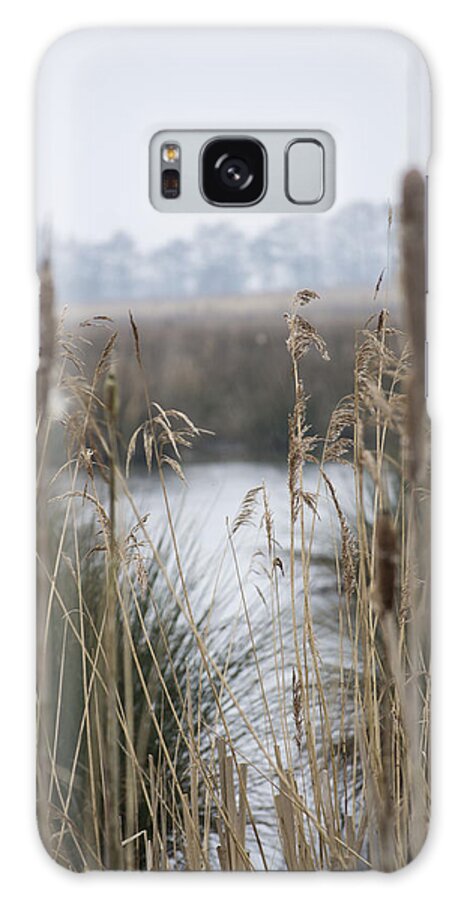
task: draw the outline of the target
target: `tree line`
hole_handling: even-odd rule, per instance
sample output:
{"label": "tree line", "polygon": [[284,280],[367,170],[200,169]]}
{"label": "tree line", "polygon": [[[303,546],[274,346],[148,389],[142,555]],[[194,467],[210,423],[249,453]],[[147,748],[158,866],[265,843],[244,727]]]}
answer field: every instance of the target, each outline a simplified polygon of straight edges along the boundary
{"label": "tree line", "polygon": [[250,236],[231,223],[222,221],[220,229],[213,221],[200,225],[190,239],[174,239],[161,246],[142,251],[132,237],[124,232],[116,232],[108,240],[96,243],[59,239],[53,242],[53,269],[58,298],[65,302],[167,298],[182,298],[293,289],[295,284],[309,284],[316,289],[342,286],[374,284],[388,262],[393,269],[397,258],[395,221],[391,219],[387,205],[363,202],[347,206],[338,212],[324,215],[284,216],[254,236]]}

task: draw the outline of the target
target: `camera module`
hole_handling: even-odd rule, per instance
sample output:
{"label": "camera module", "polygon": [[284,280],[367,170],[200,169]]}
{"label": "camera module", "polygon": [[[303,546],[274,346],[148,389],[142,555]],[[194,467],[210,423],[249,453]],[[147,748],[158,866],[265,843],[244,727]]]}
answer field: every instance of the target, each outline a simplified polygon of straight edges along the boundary
{"label": "camera module", "polygon": [[247,138],[223,137],[210,140],[203,149],[201,160],[201,186],[205,198],[210,204],[228,206],[244,206],[256,204],[264,195],[266,187],[266,156],[264,148],[256,139]]}

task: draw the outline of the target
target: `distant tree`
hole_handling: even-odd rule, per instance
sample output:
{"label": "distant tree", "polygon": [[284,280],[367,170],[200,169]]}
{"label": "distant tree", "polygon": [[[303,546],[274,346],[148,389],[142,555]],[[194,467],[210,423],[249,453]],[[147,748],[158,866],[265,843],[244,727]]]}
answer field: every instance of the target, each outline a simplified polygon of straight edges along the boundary
{"label": "distant tree", "polygon": [[143,295],[148,297],[152,296],[167,297],[171,298],[176,297],[190,296],[195,290],[195,278],[194,263],[195,253],[191,242],[183,239],[175,239],[150,252],[146,260],[145,269],[146,280],[143,285]]}
{"label": "distant tree", "polygon": [[134,274],[136,270],[138,254],[133,239],[124,232],[118,231],[109,240],[99,245],[99,255],[102,269],[101,284],[101,290],[105,299],[132,298],[134,290]]}
{"label": "distant tree", "polygon": [[253,268],[257,270],[257,279],[261,290],[269,289],[269,284],[275,289],[285,289],[297,284],[301,285],[306,284],[316,285],[320,283],[322,269],[321,246],[321,222],[317,215],[299,215],[282,218],[253,242],[251,249]]}
{"label": "distant tree", "polygon": [[58,297],[64,302],[166,297],[179,299],[195,295],[218,296],[249,291],[291,290],[304,285],[316,290],[339,285],[374,285],[388,258],[394,270],[397,258],[395,232],[388,227],[388,205],[365,203],[353,204],[336,212],[283,216],[252,239],[229,221],[210,221],[197,229],[191,240],[176,239],[145,253],[140,252],[129,234],[120,231],[101,243],[53,242],[53,255]]}
{"label": "distant tree", "polygon": [[196,230],[193,240],[193,264],[195,275],[196,292],[200,295],[224,295],[230,293],[241,293],[245,288],[249,273],[249,265],[246,238],[235,226],[222,221],[220,227],[216,224],[210,224],[202,226]]}
{"label": "distant tree", "polygon": [[380,272],[387,264],[388,205],[373,205],[367,202],[354,204],[344,208],[333,220],[327,235],[327,259],[332,260],[332,269],[327,274],[332,284],[374,284]]}
{"label": "distant tree", "polygon": [[55,264],[55,276],[57,284],[57,292],[58,298],[61,302],[97,300],[103,298],[103,268],[98,245],[70,241],[57,249],[54,254]]}

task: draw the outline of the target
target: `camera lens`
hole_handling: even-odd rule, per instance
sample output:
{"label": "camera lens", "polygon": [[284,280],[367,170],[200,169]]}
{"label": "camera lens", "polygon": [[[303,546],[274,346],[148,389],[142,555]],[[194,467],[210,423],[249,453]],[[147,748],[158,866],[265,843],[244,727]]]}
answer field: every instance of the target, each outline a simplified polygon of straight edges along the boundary
{"label": "camera lens", "polygon": [[226,156],[223,160],[219,159],[217,164],[220,176],[226,187],[236,190],[242,190],[248,186],[252,181],[253,177],[245,160],[235,158],[231,158]]}
{"label": "camera lens", "polygon": [[202,190],[207,201],[213,204],[226,206],[251,205],[257,203],[265,193],[265,150],[259,142],[250,138],[220,138],[211,140],[203,149],[202,158]]}

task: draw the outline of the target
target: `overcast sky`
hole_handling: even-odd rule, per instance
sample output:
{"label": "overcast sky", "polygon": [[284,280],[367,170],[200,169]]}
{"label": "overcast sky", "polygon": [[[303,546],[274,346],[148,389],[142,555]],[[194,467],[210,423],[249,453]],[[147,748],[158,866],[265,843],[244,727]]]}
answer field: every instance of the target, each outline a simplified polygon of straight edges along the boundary
{"label": "overcast sky", "polygon": [[[41,67],[38,90],[37,135],[38,139],[37,208],[39,225],[47,222],[58,236],[98,241],[123,228],[145,247],[178,236],[189,236],[205,215],[167,215],[154,211],[148,200],[148,144],[153,133],[164,128],[322,128],[334,135],[337,153],[337,208],[353,200],[395,201],[401,173],[411,165],[425,166],[428,157],[430,124],[428,76],[421,56],[409,41],[387,32],[265,30],[260,32],[165,30],[101,30],[75,32],[53,45]],[[233,215],[238,225],[254,231],[268,224],[271,217],[255,214]]]}

